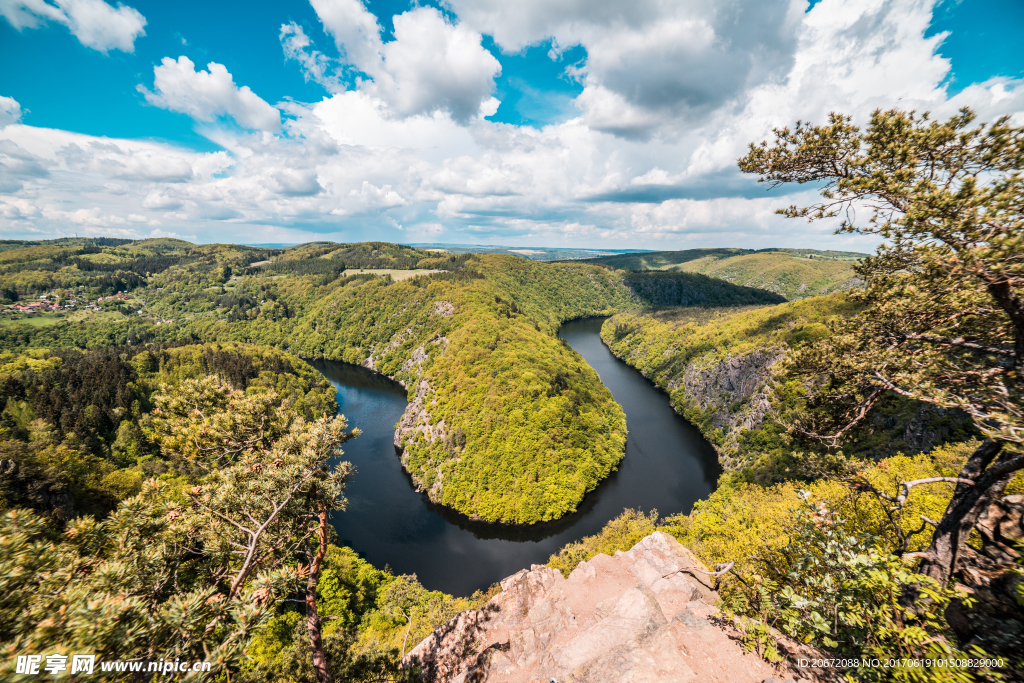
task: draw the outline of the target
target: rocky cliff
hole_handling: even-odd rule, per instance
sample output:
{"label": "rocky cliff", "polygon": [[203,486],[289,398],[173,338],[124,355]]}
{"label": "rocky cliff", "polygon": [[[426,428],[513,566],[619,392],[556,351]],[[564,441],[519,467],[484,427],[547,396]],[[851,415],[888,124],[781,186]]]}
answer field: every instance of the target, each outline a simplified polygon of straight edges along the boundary
{"label": "rocky cliff", "polygon": [[[395,429],[394,446],[402,455],[402,464],[417,485],[422,486],[426,478],[433,481],[427,492],[432,501],[439,502],[442,491],[442,475],[440,467],[428,474],[421,468],[412,467],[405,451],[410,441],[420,436],[429,442],[447,439],[444,420],[434,424],[429,410],[432,388],[427,379],[423,378],[424,370],[429,361],[443,354],[447,346],[448,339],[439,335],[416,347],[403,352],[406,342],[415,337],[416,331],[411,326],[396,334],[386,343],[371,347],[370,353],[362,363],[363,367],[376,371],[380,359],[390,354],[400,354],[403,363],[394,375],[385,375],[405,387],[415,386],[415,391]],[[447,301],[437,301],[432,308],[432,313],[446,318],[451,316],[454,310],[453,304]]]}
{"label": "rocky cliff", "polygon": [[685,413],[689,406],[699,413],[705,426],[721,432],[722,437],[715,442],[722,466],[727,470],[737,469],[746,464],[740,456],[738,439],[743,430],[755,430],[761,428],[770,409],[773,390],[773,368],[784,356],[784,350],[778,347],[769,347],[701,366],[696,363],[688,364],[680,380],[667,374],[661,379],[672,396],[675,410]]}
{"label": "rocky cliff", "polygon": [[773,681],[829,681],[830,672],[796,666],[799,659],[813,659],[814,652],[790,642],[783,642],[790,660],[775,668],[753,653],[744,653],[730,624],[719,616],[717,595],[700,560],[668,534],[654,532],[625,553],[618,551],[613,558],[602,554],[582,563],[566,579],[556,569],[535,565],[501,581],[503,591],[481,609],[464,612],[427,637],[406,656],[405,665],[419,661],[426,681],[433,683],[530,683],[537,681],[563,683],[661,682],[758,683]]}
{"label": "rocky cliff", "polygon": [[[799,407],[800,387],[781,376],[784,360],[794,348],[828,334],[826,322],[845,312],[843,300],[826,297],[766,308],[729,310],[673,309],[631,312],[614,316],[602,328],[602,338],[614,355],[628,363],[668,393],[674,409],[696,425],[715,446],[723,469],[733,472],[754,464],[761,456],[783,448],[782,427],[772,414],[786,421],[788,412]],[[973,435],[966,415],[958,411],[939,408],[893,396],[876,406],[868,420],[852,433],[845,449],[858,456],[878,459],[899,453],[912,454],[923,452],[947,441],[962,441]]]}

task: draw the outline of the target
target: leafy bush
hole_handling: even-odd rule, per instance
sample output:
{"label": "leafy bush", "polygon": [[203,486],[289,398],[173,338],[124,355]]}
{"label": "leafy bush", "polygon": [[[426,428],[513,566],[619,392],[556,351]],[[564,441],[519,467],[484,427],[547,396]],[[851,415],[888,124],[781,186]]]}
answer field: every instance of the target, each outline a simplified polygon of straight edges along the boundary
{"label": "leafy bush", "polygon": [[950,601],[964,597],[954,587],[943,588],[936,581],[913,572],[912,563],[888,553],[876,537],[853,531],[822,502],[812,503],[809,491],[801,494],[804,503],[796,512],[789,543],[761,562],[766,573],[749,577],[744,591],[733,592],[726,610],[738,618],[747,635],[747,647],[759,649],[771,661],[780,657],[758,621],[799,641],[821,647],[840,656],[862,660],[895,661],[895,665],[852,667],[847,672],[853,679],[868,681],[974,681],[981,672],[966,665],[967,658],[986,659],[985,653],[975,648],[970,653],[959,650],[943,615]]}

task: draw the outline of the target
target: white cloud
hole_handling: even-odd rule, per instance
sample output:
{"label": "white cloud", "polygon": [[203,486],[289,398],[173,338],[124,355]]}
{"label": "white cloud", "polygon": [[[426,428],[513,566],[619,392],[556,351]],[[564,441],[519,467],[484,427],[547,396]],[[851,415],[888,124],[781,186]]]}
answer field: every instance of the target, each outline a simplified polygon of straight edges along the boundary
{"label": "white cloud", "polygon": [[12,194],[17,191],[22,189],[27,181],[44,178],[49,174],[47,162],[25,150],[11,140],[0,140],[0,193]]}
{"label": "white cloud", "polygon": [[327,72],[332,68],[333,60],[321,52],[313,48],[311,40],[305,33],[303,28],[294,22],[290,22],[280,27],[279,37],[286,59],[294,60],[299,62],[306,81],[313,81],[321,85],[331,92],[337,92],[344,89],[337,76]]}
{"label": "white cloud", "polygon": [[308,196],[320,193],[323,189],[317,180],[317,173],[315,169],[299,169],[283,168],[277,170],[270,175],[270,183],[275,192],[289,196]]}
{"label": "white cloud", "polygon": [[525,0],[513,4],[502,0],[445,0],[465,24],[477,31],[491,35],[502,49],[511,53],[551,39],[557,53],[577,44],[587,49],[586,63],[568,70],[584,83],[584,91],[577,101],[591,127],[627,137],[646,136],[668,125],[700,123],[719,108],[743,96],[750,87],[783,79],[793,62],[799,24],[806,1],[721,0],[715,3],[704,0],[607,0],[599,3],[586,0]]}
{"label": "white cloud", "polygon": [[109,227],[123,225],[127,223],[126,219],[116,215],[105,215],[99,207],[83,208],[71,211],[66,211],[47,206],[42,209],[43,216],[52,221],[68,223],[79,226],[96,227]]}
{"label": "white cloud", "polygon": [[196,235],[189,235],[166,231],[156,228],[149,233],[148,237],[153,238],[172,238],[176,239],[189,240],[193,241],[197,239]]}
{"label": "white cloud", "polygon": [[[812,201],[813,192],[769,193],[735,168],[747,145],[796,120],[824,121],[830,110],[852,113],[861,125],[874,108],[898,106],[947,116],[963,105],[975,106],[984,121],[1003,113],[1024,114],[1024,81],[998,77],[949,97],[944,87],[951,64],[937,53],[943,36],[924,37],[932,18],[933,0],[821,0],[809,13],[777,20],[794,23],[789,37],[771,44],[775,24],[754,37],[773,46],[763,65],[749,62],[751,40],[743,42],[717,97],[701,101],[686,85],[658,102],[615,81],[616,68],[634,71],[640,90],[663,76],[667,85],[684,83],[660,66],[643,82],[644,61],[661,50],[665,64],[679,64],[715,83],[719,72],[700,61],[743,33],[715,12],[734,12],[737,23],[751,22],[735,3],[713,8],[639,0],[631,8],[620,3],[526,2],[524,18],[506,14],[498,35],[509,50],[559,27],[559,41],[587,33],[588,47],[601,47],[580,72],[585,84],[578,118],[539,128],[494,123],[474,114],[494,107],[488,68],[468,72],[464,83],[451,74],[467,55],[480,54],[478,18],[461,16],[456,24],[423,7],[397,17],[395,39],[384,43],[376,19],[358,2],[317,0],[316,8],[329,32],[347,50],[344,58],[373,79],[309,105],[287,100],[277,105],[286,116],[279,127],[244,124],[239,89],[223,67],[197,73],[189,60],[164,60],[153,96],[203,122],[232,115],[250,130],[213,124],[201,129],[226,149],[209,155],[145,141],[105,139],[13,123],[0,130],[0,163],[20,169],[16,188],[0,198],[4,234],[45,235],[74,224],[92,230],[131,230],[159,218],[161,231],[219,241],[260,242],[369,239],[664,248],[730,245],[749,247],[786,246],[870,249],[871,238],[832,236],[829,225],[788,221],[772,213],[778,206]],[[296,27],[282,32],[282,45],[324,80],[339,72]],[[464,118],[457,120],[443,96],[449,86],[464,95]],[[445,74],[444,83],[427,80],[403,87],[422,68]],[[601,45],[617,21],[622,24],[621,45]],[[269,123],[279,124],[279,112],[252,95]],[[453,46],[458,31],[465,31],[466,56]],[[692,38],[684,47],[671,42],[686,30]],[[664,27],[650,17],[667,17]]]}
{"label": "white cloud", "polygon": [[50,4],[44,0],[0,0],[0,14],[17,30],[39,27],[51,21],[68,27],[71,32],[84,46],[106,53],[111,49],[134,53],[134,43],[137,38],[145,35],[147,21],[143,15],[135,9],[119,3],[116,8],[101,0],[55,0],[55,4]]}
{"label": "white cloud", "polygon": [[109,141],[104,142],[93,140],[84,147],[73,141],[56,152],[67,168],[87,173],[101,175],[110,178],[139,181],[150,181],[174,183],[188,180],[193,174],[192,167],[188,160],[179,155],[169,154],[163,150],[151,148],[131,149],[122,149],[119,145]]}
{"label": "white cloud", "polygon": [[208,71],[196,71],[194,63],[184,55],[175,60],[166,56],[154,70],[154,92],[150,91],[143,86],[137,86],[149,103],[162,108],[186,114],[199,121],[210,122],[221,116],[231,116],[239,124],[247,128],[274,131],[280,130],[281,123],[279,111],[260,98],[247,86],[238,87],[224,65],[212,62],[207,65]]}
{"label": "white cloud", "polygon": [[327,31],[333,36],[346,61],[373,80],[360,83],[363,89],[383,99],[395,115],[405,117],[442,111],[449,113],[455,120],[464,123],[481,115],[481,107],[486,103],[492,113],[491,95],[494,89],[494,79],[501,71],[500,62],[482,46],[482,35],[461,24],[452,24],[434,7],[419,7],[394,17],[394,41],[382,42],[377,18],[358,0],[312,0],[312,4]]}
{"label": "white cloud", "polygon": [[141,202],[141,207],[153,210],[170,211],[181,208],[183,204],[182,200],[170,196],[159,190],[153,190]]}
{"label": "white cloud", "polygon": [[16,123],[20,121],[22,114],[21,106],[15,99],[8,97],[0,96],[0,128],[10,124]]}

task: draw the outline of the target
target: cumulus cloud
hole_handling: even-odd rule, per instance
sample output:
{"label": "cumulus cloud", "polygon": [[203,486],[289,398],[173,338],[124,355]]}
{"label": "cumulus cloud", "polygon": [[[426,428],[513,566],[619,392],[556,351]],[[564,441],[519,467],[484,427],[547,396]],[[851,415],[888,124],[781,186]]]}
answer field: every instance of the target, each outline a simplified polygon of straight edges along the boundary
{"label": "cumulus cloud", "polygon": [[0,175],[0,193],[13,193],[23,188],[27,180],[45,178],[49,173],[46,161],[28,152],[11,140],[0,140],[0,167],[3,171]]}
{"label": "cumulus cloud", "polygon": [[0,14],[16,29],[37,28],[51,21],[68,27],[70,31],[84,46],[105,53],[112,49],[130,53],[134,51],[134,43],[137,38],[145,35],[147,21],[143,15],[135,9],[119,3],[116,8],[101,0],[55,0],[55,5],[42,0],[0,0]]}
{"label": "cumulus cloud", "polygon": [[766,2],[759,0],[724,0],[712,3],[701,0],[666,2],[659,0],[566,0],[554,3],[542,0],[508,3],[501,0],[446,0],[446,4],[472,29],[491,35],[503,50],[511,52],[550,40],[555,44],[554,53],[576,45],[586,48],[586,63],[570,70],[585,86],[577,101],[591,127],[624,136],[644,136],[671,122],[699,123],[719,108],[742,97],[748,88],[784,78],[795,60],[797,29],[806,3],[801,0]]}
{"label": "cumulus cloud", "polygon": [[8,97],[0,96],[0,128],[10,124],[16,123],[20,121],[22,114],[21,106],[15,99]]}
{"label": "cumulus cloud", "polygon": [[317,173],[315,169],[298,169],[282,168],[273,173],[270,178],[270,184],[277,193],[288,196],[309,196],[319,194],[323,189],[317,179]]}
{"label": "cumulus cloud", "polygon": [[446,111],[457,121],[464,123],[480,115],[482,106],[490,103],[495,77],[502,71],[499,61],[483,47],[481,34],[460,23],[452,24],[434,7],[419,7],[394,17],[394,40],[383,42],[377,18],[358,0],[312,0],[312,4],[325,28],[334,38],[347,63],[373,80],[361,83],[363,89],[382,98],[394,114],[402,117]]}
{"label": "cumulus cloud", "polygon": [[[200,235],[204,241],[278,242],[318,239],[476,242],[664,248],[729,244],[752,247],[783,246],[871,249],[871,237],[833,237],[829,225],[787,221],[772,212],[780,206],[811,201],[814,193],[797,187],[770,192],[736,169],[735,162],[749,144],[798,119],[822,123],[831,109],[849,113],[862,125],[873,108],[898,106],[946,117],[965,104],[976,108],[984,121],[1005,113],[1024,116],[1024,81],[999,77],[969,86],[952,98],[945,90],[951,63],[937,54],[943,35],[926,37],[935,0],[820,0],[808,13],[771,15],[755,37],[765,43],[763,63],[749,61],[751,40],[741,41],[717,95],[692,74],[646,73],[640,56],[662,51],[666,63],[701,71],[701,60],[744,33],[716,13],[733,11],[736,22],[751,22],[734,1],[713,8],[679,3],[537,3],[527,0],[522,16],[507,13],[491,29],[469,14],[450,21],[426,7],[396,17],[394,40],[384,41],[376,19],[356,0],[315,0],[325,27],[344,49],[344,61],[363,74],[354,89],[337,91],[315,103],[282,102],[267,121],[280,126],[208,126],[203,130],[225,148],[209,155],[139,140],[112,140],[16,124],[0,129],[4,165],[21,168],[20,187],[0,198],[1,229],[35,235],[73,223],[92,230],[140,228],[140,218],[160,219],[162,231]],[[487,29],[510,50],[554,34],[559,50],[577,33],[587,39],[588,61],[577,66],[585,85],[578,117],[538,128],[490,122],[477,114],[495,103],[488,89],[497,70],[473,72],[454,91],[476,93],[464,100],[460,119],[445,96],[458,50],[442,54],[458,31],[465,31],[467,55],[480,50],[479,31]],[[196,72],[191,62],[166,60],[153,94],[201,121],[238,115],[237,88],[227,71]],[[327,80],[343,66],[318,53],[305,33],[285,25],[281,45],[310,73]],[[638,75],[634,91],[615,79],[615,56]],[[417,58],[445,77],[447,83],[416,82]],[[617,21],[622,27],[622,44],[591,51]],[[794,23],[787,39],[773,42],[771,20]],[[673,45],[670,37],[680,35],[690,20],[689,44]],[[655,9],[668,19],[665,27],[650,19]],[[655,81],[668,83],[662,96],[652,91]]]}
{"label": "cumulus cloud", "polygon": [[151,105],[186,114],[199,121],[210,122],[221,116],[230,116],[242,127],[276,132],[281,127],[280,112],[258,96],[247,86],[238,87],[224,65],[212,62],[207,65],[207,71],[196,71],[194,63],[184,55],[175,60],[166,56],[154,70],[154,92],[141,85],[137,87]]}
{"label": "cumulus cloud", "polygon": [[69,223],[78,226],[107,228],[125,225],[128,221],[121,216],[104,214],[100,207],[82,208],[71,211],[65,211],[48,206],[43,208],[42,213],[45,218],[55,221]]}
{"label": "cumulus cloud", "polygon": [[93,140],[82,146],[77,142],[73,142],[58,150],[57,154],[63,161],[66,168],[94,175],[127,180],[165,182],[172,183],[185,181],[192,177],[193,171],[190,163],[179,155],[166,153],[162,150],[149,148],[135,149],[123,149],[112,142],[105,142]]}
{"label": "cumulus cloud", "polygon": [[164,211],[171,211],[176,210],[182,207],[183,203],[180,199],[170,196],[164,192],[159,190],[153,190],[142,200],[141,205],[145,209]]}

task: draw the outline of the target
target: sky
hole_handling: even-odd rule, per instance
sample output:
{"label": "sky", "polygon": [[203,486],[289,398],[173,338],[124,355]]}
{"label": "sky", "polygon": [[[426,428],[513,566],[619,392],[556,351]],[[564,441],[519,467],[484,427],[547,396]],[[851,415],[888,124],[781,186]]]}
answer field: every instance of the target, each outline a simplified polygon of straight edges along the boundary
{"label": "sky", "polygon": [[943,118],[968,105],[986,122],[1007,113],[1024,126],[1024,3],[1019,0],[443,0],[432,1],[288,0],[163,0],[0,0],[0,239],[47,239],[66,236],[177,237],[197,242],[294,243],[316,240],[422,242],[590,248],[794,247],[871,250],[873,237],[833,234],[834,224],[782,218],[775,209],[814,201],[814,189],[803,186],[767,189],[735,166],[748,145],[797,120],[824,122],[830,111],[844,112],[862,125],[876,108],[915,109]]}

